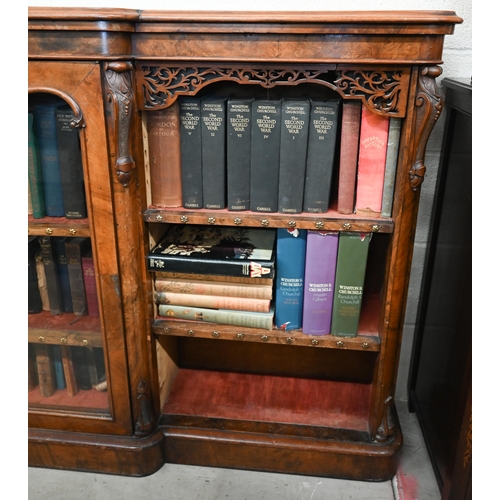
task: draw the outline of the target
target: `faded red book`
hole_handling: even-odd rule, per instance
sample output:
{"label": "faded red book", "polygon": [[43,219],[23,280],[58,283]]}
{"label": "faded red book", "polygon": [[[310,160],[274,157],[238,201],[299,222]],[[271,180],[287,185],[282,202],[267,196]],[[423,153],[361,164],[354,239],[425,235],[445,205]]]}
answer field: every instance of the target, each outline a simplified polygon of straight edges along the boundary
{"label": "faded red book", "polygon": [[151,205],[162,207],[182,207],[182,199],[181,162],[180,139],[180,120],[178,103],[174,102],[170,107],[161,110],[148,112],[148,134],[151,192]]}
{"label": "faded red book", "polygon": [[338,200],[338,212],[342,214],[349,214],[354,213],[355,191],[359,145],[359,138],[361,114],[361,104],[359,100],[343,101],[342,111],[339,171]]}
{"label": "faded red book", "polygon": [[89,253],[82,257],[82,266],[86,299],[87,301],[88,315],[92,317],[99,317],[97,292],[94,262],[91,253]]}
{"label": "faded red book", "polygon": [[380,214],[382,205],[384,177],[386,160],[388,138],[389,122],[389,117],[377,114],[363,107],[361,115],[361,127],[360,131],[358,165],[356,196],[356,213],[373,213]]}

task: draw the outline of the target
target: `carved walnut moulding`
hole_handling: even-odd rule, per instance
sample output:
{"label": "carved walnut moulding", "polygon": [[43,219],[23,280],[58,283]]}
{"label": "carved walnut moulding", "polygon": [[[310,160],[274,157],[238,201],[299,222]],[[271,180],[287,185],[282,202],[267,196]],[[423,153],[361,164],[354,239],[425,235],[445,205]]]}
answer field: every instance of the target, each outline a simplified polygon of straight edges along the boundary
{"label": "carved walnut moulding", "polygon": [[144,110],[168,107],[181,95],[194,95],[204,87],[210,84],[224,81],[255,85],[268,89],[278,86],[292,86],[304,83],[312,83],[325,86],[337,92],[345,99],[361,99],[365,106],[376,112],[398,117],[405,115],[410,75],[410,68],[396,68],[389,71],[375,68],[363,69],[332,65],[307,68],[295,66],[282,67],[248,66],[227,66],[221,65],[206,67],[182,66],[151,62],[137,63],[136,72],[139,108]]}

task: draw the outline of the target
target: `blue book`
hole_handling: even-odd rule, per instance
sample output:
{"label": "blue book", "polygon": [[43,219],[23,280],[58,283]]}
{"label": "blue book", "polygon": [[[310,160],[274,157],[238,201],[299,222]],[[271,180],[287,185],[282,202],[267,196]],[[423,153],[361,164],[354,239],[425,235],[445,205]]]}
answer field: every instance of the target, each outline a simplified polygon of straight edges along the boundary
{"label": "blue book", "polygon": [[277,229],[276,277],[275,312],[275,325],[279,328],[285,330],[300,329],[302,325],[305,263],[307,231],[295,229],[291,230],[292,229]]}
{"label": "blue book", "polygon": [[54,364],[54,368],[55,372],[56,382],[57,389],[65,389],[66,387],[65,379],[64,374],[62,362],[62,356],[61,351],[59,346],[55,345],[53,347],[52,345]]}
{"label": "blue book", "polygon": [[66,242],[67,238],[63,237],[54,237],[53,240],[58,274],[62,300],[63,312],[73,312],[73,308],[67,261],[66,252]]}
{"label": "blue book", "polygon": [[43,104],[35,106],[34,111],[35,134],[38,140],[45,199],[46,215],[56,217],[63,217],[65,214],[59,157],[56,127],[56,119],[55,110],[59,103],[52,103],[50,104]]}

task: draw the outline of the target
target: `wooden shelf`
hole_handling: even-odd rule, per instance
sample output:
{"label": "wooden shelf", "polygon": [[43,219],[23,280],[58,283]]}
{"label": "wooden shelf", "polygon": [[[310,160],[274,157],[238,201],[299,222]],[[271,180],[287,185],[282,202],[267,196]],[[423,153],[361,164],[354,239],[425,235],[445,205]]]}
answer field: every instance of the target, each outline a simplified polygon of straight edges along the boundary
{"label": "wooden shelf", "polygon": [[64,217],[46,217],[39,219],[35,219],[32,215],[28,215],[28,235],[41,236],[61,236],[84,237],[90,237],[90,227],[88,219],[68,219]]}
{"label": "wooden shelf", "polygon": [[51,397],[42,397],[38,388],[36,386],[33,390],[28,392],[28,403],[30,409],[34,409],[38,406],[45,411],[51,408],[56,408],[60,410],[62,406],[67,411],[73,412],[85,409],[85,411],[96,410],[100,412],[109,408],[108,395],[107,391],[100,392],[94,389],[88,390],[81,390],[73,396],[69,395],[66,389],[57,390]]}
{"label": "wooden shelf", "polygon": [[34,343],[40,343],[42,337],[44,343],[51,344],[60,344],[77,346],[98,347],[103,347],[100,318],[96,318],[88,316],[76,316],[71,313],[67,313],[59,315],[53,315],[46,311],[42,311],[41,313],[28,315],[28,341]]}
{"label": "wooden shelf", "polygon": [[379,217],[368,217],[355,214],[343,215],[334,210],[330,210],[326,213],[318,214],[303,213],[294,215],[288,215],[276,213],[269,214],[246,211],[242,212],[230,211],[226,209],[222,210],[210,210],[206,209],[190,210],[181,208],[173,209],[150,208],[143,213],[145,222],[201,224],[207,224],[231,226],[238,225],[245,227],[264,227],[283,228],[296,227],[300,229],[318,229],[340,231],[344,230],[366,232],[392,233],[394,229],[393,219],[383,219]]}
{"label": "wooden shelf", "polygon": [[377,294],[367,293],[364,298],[357,337],[337,337],[329,335],[317,336],[304,334],[299,330],[285,331],[275,328],[271,330],[265,330],[253,328],[236,327],[232,325],[224,325],[218,324],[157,318],[154,322],[152,330],[155,335],[205,338],[210,338],[215,340],[232,340],[240,342],[256,342],[266,344],[283,344],[323,348],[357,350],[376,352],[380,351],[380,339],[377,331],[378,325],[378,317],[380,309],[380,300]]}

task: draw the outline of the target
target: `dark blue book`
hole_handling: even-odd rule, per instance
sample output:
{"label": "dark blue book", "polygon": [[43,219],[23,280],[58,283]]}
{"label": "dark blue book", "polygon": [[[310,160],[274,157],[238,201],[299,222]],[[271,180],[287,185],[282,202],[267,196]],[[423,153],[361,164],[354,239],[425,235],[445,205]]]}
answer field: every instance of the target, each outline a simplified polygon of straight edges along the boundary
{"label": "dark blue book", "polygon": [[58,390],[67,388],[66,386],[63,368],[62,361],[62,357],[60,347],[56,345],[52,346],[53,354],[54,366],[56,382],[56,386]]}
{"label": "dark blue book", "polygon": [[53,242],[58,274],[61,293],[63,312],[73,312],[70,283],[66,253],[66,237],[54,237]]}
{"label": "dark blue book", "polygon": [[46,215],[50,216],[59,217],[65,216],[60,166],[57,139],[55,110],[58,104],[41,104],[34,107],[34,115],[35,133],[38,139],[40,159],[42,168],[42,173],[45,201]]}
{"label": "dark blue book", "polygon": [[278,228],[277,234],[276,272],[275,315],[275,325],[279,328],[285,330],[298,329],[302,327],[305,261],[306,251],[307,231],[305,230]]}

